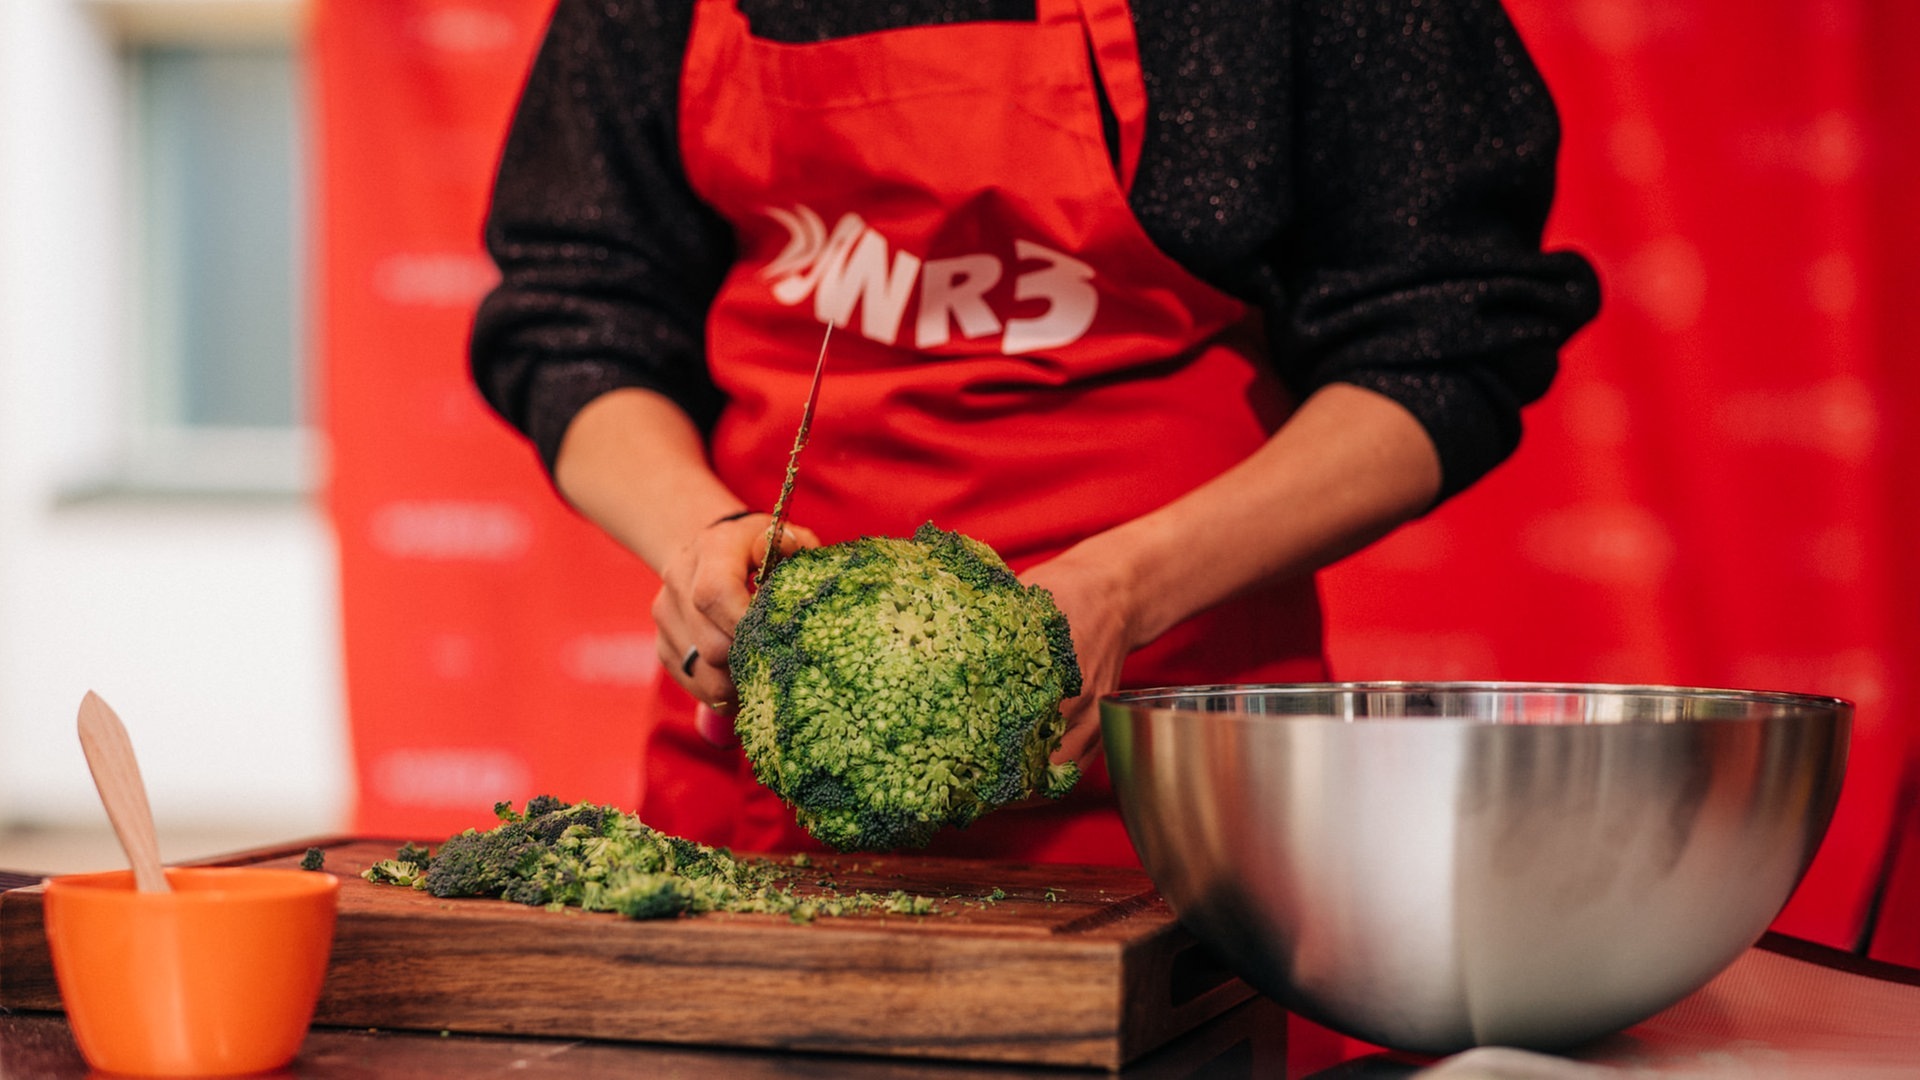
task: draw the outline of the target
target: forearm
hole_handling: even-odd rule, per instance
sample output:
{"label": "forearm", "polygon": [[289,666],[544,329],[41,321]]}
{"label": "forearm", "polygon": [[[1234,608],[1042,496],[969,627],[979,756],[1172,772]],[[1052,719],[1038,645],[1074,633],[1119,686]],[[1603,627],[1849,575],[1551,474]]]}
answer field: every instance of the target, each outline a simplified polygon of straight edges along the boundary
{"label": "forearm", "polygon": [[658,573],[696,534],[720,518],[745,506],[712,472],[699,429],[676,404],[656,392],[631,388],[612,391],[593,400],[574,417],[561,443],[554,470],[555,485],[570,504]]}
{"label": "forearm", "polygon": [[1158,510],[1088,540],[1070,555],[1103,563],[1125,605],[1129,647],[1138,648],[1185,619],[1260,582],[1307,574],[1355,551],[1430,507],[1441,487],[1440,463],[1425,429],[1406,409],[1380,394],[1351,385],[1333,384],[1312,395],[1262,448],[1233,469]]}

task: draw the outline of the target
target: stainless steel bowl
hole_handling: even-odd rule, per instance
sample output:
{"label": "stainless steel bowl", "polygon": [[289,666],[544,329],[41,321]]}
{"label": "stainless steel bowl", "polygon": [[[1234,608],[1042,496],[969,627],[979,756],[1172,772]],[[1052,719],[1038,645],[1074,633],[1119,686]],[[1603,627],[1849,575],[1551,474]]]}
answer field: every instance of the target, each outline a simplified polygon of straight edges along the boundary
{"label": "stainless steel bowl", "polygon": [[1839,699],[1772,693],[1654,687],[1488,683],[1375,683],[1192,687],[1117,693],[1100,702],[1106,751],[1127,828],[1149,875],[1185,924],[1256,988],[1315,1021],[1377,1045],[1440,1054],[1481,1044],[1560,1049],[1634,1024],[1702,986],[1760,937],[1797,885],[1829,825],[1844,773],[1853,706]]}

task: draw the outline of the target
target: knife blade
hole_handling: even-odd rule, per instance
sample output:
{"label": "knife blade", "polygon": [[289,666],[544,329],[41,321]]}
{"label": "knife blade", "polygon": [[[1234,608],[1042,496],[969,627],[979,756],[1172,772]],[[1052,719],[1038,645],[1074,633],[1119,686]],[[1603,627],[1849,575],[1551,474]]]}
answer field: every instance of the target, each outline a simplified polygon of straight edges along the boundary
{"label": "knife blade", "polygon": [[829,319],[822,340],[781,488],[772,511],[772,520],[768,532],[767,549],[755,580],[755,588],[763,587],[780,555],[780,547],[784,534],[786,516],[797,477],[799,457],[807,442],[820,388],[825,359],[834,324]]}

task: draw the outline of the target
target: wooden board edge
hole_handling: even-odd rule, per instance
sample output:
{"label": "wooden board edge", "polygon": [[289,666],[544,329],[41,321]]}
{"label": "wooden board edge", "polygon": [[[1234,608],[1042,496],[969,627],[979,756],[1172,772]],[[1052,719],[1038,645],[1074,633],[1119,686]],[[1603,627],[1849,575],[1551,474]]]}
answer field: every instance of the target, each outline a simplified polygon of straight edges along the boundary
{"label": "wooden board edge", "polygon": [[37,885],[0,892],[0,1008],[31,1010],[61,1010],[62,1004],[54,978],[50,951],[45,934],[41,908],[42,886]]}
{"label": "wooden board edge", "polygon": [[318,848],[324,852],[330,849],[366,843],[390,845],[397,851],[402,844],[410,842],[400,838],[349,836],[328,834],[276,844],[271,846],[217,854],[170,865],[217,867],[250,865],[304,855],[309,849]]}
{"label": "wooden board edge", "polygon": [[1122,1064],[1128,1064],[1254,998],[1258,993],[1185,928],[1175,924],[1149,941],[1136,942],[1125,950],[1122,960],[1122,978],[1126,985],[1121,996],[1127,1010],[1118,1023]]}
{"label": "wooden board edge", "polygon": [[[523,924],[510,946],[479,925],[440,935],[433,950],[414,950],[419,922],[389,913],[347,913],[315,1020],[333,1026],[579,1038],[924,1059],[1117,1068],[1122,1040],[1118,947],[1098,942],[1035,949],[1031,939],[989,937],[962,939],[847,931],[825,940],[773,924],[735,927],[729,935],[627,934],[586,945],[574,926]],[[476,986],[470,976],[475,969],[489,972],[488,982]]]}

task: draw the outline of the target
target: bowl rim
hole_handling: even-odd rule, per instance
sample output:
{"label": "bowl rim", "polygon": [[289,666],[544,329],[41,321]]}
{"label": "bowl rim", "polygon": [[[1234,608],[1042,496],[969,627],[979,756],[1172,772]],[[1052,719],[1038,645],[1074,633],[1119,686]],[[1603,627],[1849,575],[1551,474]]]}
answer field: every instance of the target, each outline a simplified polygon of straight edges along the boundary
{"label": "bowl rim", "polygon": [[[102,902],[194,905],[269,901],[336,895],[342,884],[338,876],[327,872],[281,867],[167,866],[163,870],[173,888],[165,893],[138,893],[130,868],[61,874],[44,878],[46,893],[101,898]],[[188,880],[195,884],[190,888],[177,887]]]}
{"label": "bowl rim", "polygon": [[1757,702],[1852,714],[1856,703],[1843,697],[1789,691],[1643,683],[1568,682],[1512,680],[1362,680],[1317,682],[1214,684],[1147,687],[1109,692],[1100,696],[1099,703],[1125,707],[1143,707],[1175,712],[1203,712],[1158,703],[1170,698],[1246,694],[1302,695],[1316,693],[1431,693],[1450,694],[1503,693],[1519,695],[1580,695],[1598,697],[1644,697]]}

